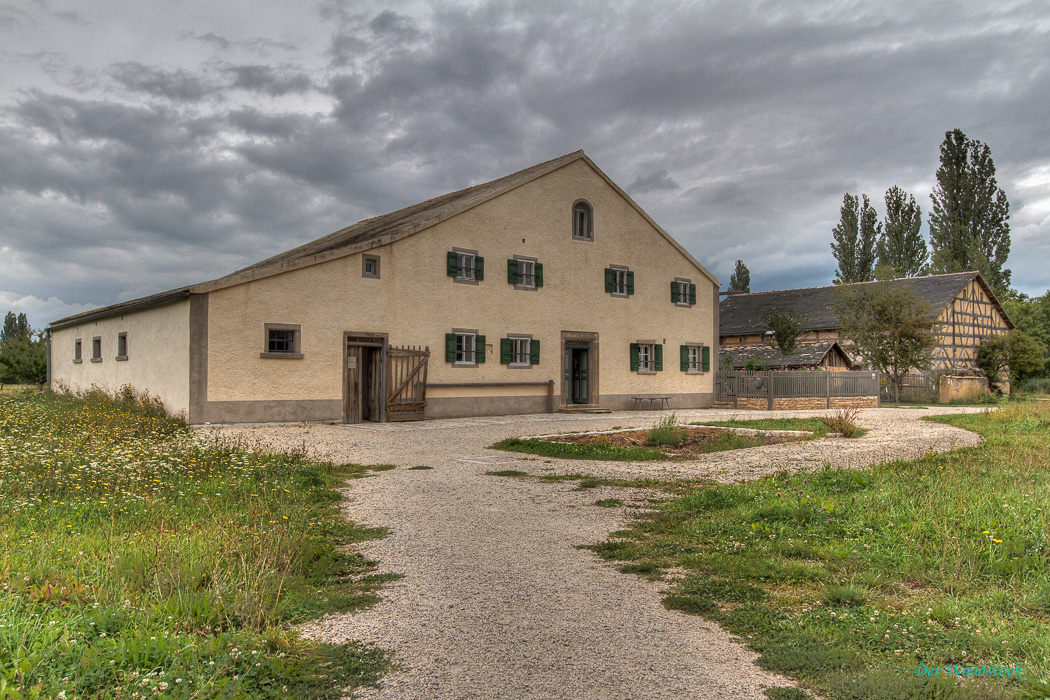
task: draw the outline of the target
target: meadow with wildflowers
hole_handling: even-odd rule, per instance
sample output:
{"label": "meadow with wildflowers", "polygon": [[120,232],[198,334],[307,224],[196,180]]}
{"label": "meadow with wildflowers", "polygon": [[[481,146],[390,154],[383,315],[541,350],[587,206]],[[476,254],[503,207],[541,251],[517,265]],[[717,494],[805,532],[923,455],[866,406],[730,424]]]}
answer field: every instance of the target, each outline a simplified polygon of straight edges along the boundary
{"label": "meadow with wildflowers", "polygon": [[352,610],[376,601],[375,590],[391,577],[374,573],[374,563],[342,546],[386,534],[383,530],[363,528],[346,521],[338,510],[338,486],[367,467],[313,463],[296,454],[266,454],[188,430],[181,422],[167,418],[158,404],[126,390],[115,400],[98,393],[76,398],[27,391],[0,395],[0,531],[3,535],[0,587],[0,698],[193,698],[340,697],[344,688],[374,683],[388,662],[385,651],[364,644],[326,645],[303,639],[290,626],[327,612]]}
{"label": "meadow with wildflowers", "polygon": [[[986,439],[979,446],[856,470],[828,467],[807,472],[784,473],[748,483],[699,488],[659,505],[594,550],[606,558],[625,562],[624,571],[684,572],[664,600],[665,606],[713,619],[759,653],[758,665],[795,678],[828,699],[953,698],[1050,698],[1050,436],[1050,407],[1044,402],[1010,403],[995,411],[931,418],[977,432]],[[1025,679],[998,677],[987,679],[915,676],[912,669],[919,667],[1022,667]],[[770,689],[772,698],[809,698],[797,689]]]}

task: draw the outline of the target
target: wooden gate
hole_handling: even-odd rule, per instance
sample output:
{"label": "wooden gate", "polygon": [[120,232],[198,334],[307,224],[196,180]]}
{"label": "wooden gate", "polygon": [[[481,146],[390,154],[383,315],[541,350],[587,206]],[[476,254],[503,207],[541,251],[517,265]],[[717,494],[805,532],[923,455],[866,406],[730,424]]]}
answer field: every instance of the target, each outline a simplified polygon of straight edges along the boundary
{"label": "wooden gate", "polygon": [[402,347],[391,346],[388,351],[387,400],[386,421],[407,421],[423,419],[426,403],[427,366],[430,355],[429,347],[422,348],[406,346]]}

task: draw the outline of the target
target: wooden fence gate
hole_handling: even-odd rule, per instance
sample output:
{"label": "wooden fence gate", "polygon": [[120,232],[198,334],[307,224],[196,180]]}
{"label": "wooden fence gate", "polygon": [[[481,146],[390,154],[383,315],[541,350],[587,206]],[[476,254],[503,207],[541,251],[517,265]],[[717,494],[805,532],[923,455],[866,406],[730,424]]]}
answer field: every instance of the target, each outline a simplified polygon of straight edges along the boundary
{"label": "wooden fence gate", "polygon": [[430,355],[429,347],[423,348],[407,346],[401,347],[391,346],[388,351],[388,372],[386,385],[389,389],[386,404],[386,418],[388,422],[420,420],[424,418],[428,362]]}

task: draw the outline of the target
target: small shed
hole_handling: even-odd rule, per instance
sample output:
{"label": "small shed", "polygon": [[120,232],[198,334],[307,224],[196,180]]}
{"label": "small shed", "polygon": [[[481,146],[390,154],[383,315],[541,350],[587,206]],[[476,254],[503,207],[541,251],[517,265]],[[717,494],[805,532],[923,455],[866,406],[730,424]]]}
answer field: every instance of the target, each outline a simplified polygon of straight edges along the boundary
{"label": "small shed", "polygon": [[722,355],[729,354],[733,359],[733,370],[744,369],[749,360],[766,364],[769,368],[808,369],[821,369],[835,371],[846,371],[853,368],[853,362],[836,341],[799,343],[794,353],[784,355],[776,346],[761,344],[738,345],[721,349]]}

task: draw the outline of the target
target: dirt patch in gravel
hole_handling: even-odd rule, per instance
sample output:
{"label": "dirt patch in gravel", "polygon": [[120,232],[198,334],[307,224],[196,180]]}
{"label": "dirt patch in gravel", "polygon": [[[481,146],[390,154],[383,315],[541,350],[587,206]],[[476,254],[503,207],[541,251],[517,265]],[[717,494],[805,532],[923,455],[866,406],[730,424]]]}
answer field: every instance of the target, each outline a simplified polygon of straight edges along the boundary
{"label": "dirt patch in gravel", "polygon": [[811,434],[776,432],[746,435],[727,429],[701,427],[699,428],[685,428],[687,435],[686,439],[674,446],[651,446],[646,441],[649,430],[638,430],[551,436],[541,438],[546,441],[582,444],[608,445],[622,447],[657,447],[671,460],[685,460],[692,459],[715,452],[769,445],[797,442],[804,439],[810,439]]}

